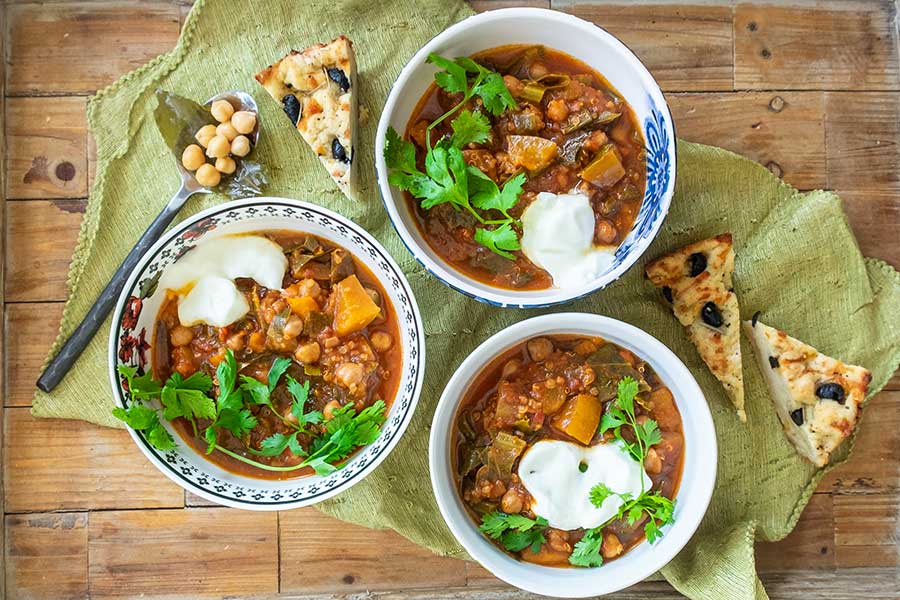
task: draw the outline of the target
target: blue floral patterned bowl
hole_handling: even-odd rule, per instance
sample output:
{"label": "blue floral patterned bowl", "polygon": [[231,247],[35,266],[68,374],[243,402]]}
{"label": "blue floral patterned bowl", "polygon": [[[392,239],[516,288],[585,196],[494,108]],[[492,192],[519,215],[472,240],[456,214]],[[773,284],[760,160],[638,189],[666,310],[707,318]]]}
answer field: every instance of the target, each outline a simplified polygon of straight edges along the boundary
{"label": "blue floral patterned bowl", "polygon": [[380,281],[396,312],[402,347],[402,374],[397,394],[393,399],[379,437],[375,442],[359,450],[344,467],[325,477],[314,475],[282,480],[265,480],[238,475],[223,469],[197,453],[165,422],[176,443],[174,451],[160,451],[149,443],[142,432],[129,429],[132,438],[154,466],[184,489],[219,504],[252,510],[281,510],[314,504],[347,489],[370,473],[395,447],[412,418],[421,388],[425,363],[425,336],[418,308],[408,283],[398,266],[380,244],[360,227],[347,219],[313,204],[281,198],[254,198],[226,203],[196,214],[174,226],[144,256],[126,284],[113,315],[110,343],[109,372],[115,404],[126,409],[132,401],[115,367],[120,363],[147,369],[152,350],[153,325],[164,295],[157,283],[165,269],[203,240],[221,235],[266,230],[289,230],[310,233],[344,247],[367,266]]}
{"label": "blue floral patterned bowl", "polygon": [[[552,10],[528,8],[512,8],[485,12],[468,18],[442,32],[418,51],[402,70],[390,93],[380,119],[376,140],[376,168],[382,197],[393,224],[411,253],[436,277],[451,287],[480,301],[504,307],[534,308],[568,302],[601,289],[617,279],[635,263],[656,236],[668,211],[674,190],[676,153],[673,121],[663,94],[648,70],[625,45],[605,30],[577,17]],[[467,56],[480,51],[509,44],[540,44],[566,53],[597,69],[620,93],[634,110],[646,143],[647,169],[647,186],[642,205],[633,227],[616,252],[612,264],[605,273],[576,287],[526,291],[497,288],[476,280],[459,271],[436,254],[422,235],[401,191],[389,184],[383,153],[386,133],[390,126],[402,133],[417,103],[432,82],[436,68],[425,60],[432,51],[447,57]]]}

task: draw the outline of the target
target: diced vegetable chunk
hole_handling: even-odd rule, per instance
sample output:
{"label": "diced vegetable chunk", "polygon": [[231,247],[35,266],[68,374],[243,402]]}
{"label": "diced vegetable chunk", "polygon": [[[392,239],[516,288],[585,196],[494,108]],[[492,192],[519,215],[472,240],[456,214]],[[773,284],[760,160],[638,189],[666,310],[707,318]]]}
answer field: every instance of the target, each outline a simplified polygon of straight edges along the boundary
{"label": "diced vegetable chunk", "polygon": [[334,319],[334,331],[339,336],[345,336],[363,329],[380,314],[380,308],[366,292],[356,275],[351,275],[335,285],[336,299],[336,305]]}
{"label": "diced vegetable chunk", "polygon": [[320,310],[315,300],[309,296],[301,296],[299,297],[288,297],[287,300],[293,313],[306,319],[312,312]]}
{"label": "diced vegetable chunk", "polygon": [[513,466],[516,460],[526,447],[526,443],[523,439],[504,431],[500,431],[495,436],[487,452],[487,464],[492,475],[499,479],[506,481],[511,477]]}
{"label": "diced vegetable chunk", "polygon": [[602,409],[602,405],[598,398],[587,394],[579,394],[566,401],[561,411],[555,415],[552,421],[553,427],[586,445],[591,441],[599,424]]}
{"label": "diced vegetable chunk", "polygon": [[516,135],[509,135],[507,139],[509,158],[515,166],[522,167],[529,171],[539,171],[549,165],[557,156],[557,144],[550,140],[538,136]]}
{"label": "diced vegetable chunk", "polygon": [[609,188],[625,176],[625,170],[618,155],[610,143],[601,149],[596,156],[581,173],[581,178],[600,188]]}

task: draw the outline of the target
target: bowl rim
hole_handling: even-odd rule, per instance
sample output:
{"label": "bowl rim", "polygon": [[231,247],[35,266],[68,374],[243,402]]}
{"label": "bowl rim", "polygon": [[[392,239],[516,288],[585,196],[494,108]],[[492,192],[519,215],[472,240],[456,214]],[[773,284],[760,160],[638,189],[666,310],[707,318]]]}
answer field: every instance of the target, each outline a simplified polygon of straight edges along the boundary
{"label": "bowl rim", "polygon": [[[343,226],[379,250],[382,258],[397,275],[401,286],[401,294],[409,299],[409,309],[414,319],[412,325],[422,335],[413,360],[417,368],[409,405],[394,434],[376,456],[353,476],[343,480],[312,498],[280,502],[260,502],[249,499],[237,500],[212,493],[188,479],[179,476],[175,469],[149,450],[136,431],[128,425],[124,425],[135,444],[153,466],[180,487],[219,505],[253,511],[279,511],[314,505],[349,489],[373,472],[400,442],[414,416],[424,382],[426,363],[425,331],[417,301],[405,275],[393,257],[378,240],[355,222],[331,210],[311,202],[276,196],[260,196],[234,200],[218,204],[188,216],[167,230],[142,256],[129,276],[112,312],[107,358],[112,398],[117,407],[125,407],[116,368],[118,364],[118,331],[123,311],[140,276],[162,248],[206,218],[244,207],[259,205],[278,205],[320,213]],[[304,478],[290,478],[282,480],[254,478],[232,473],[237,480],[288,486]],[[187,452],[196,455],[202,463],[213,464],[188,445]]]}
{"label": "bowl rim", "polygon": [[[701,388],[682,361],[664,344],[648,333],[626,322],[596,314],[569,312],[543,315],[520,321],[495,333],[469,354],[450,378],[439,401],[433,418],[429,442],[429,466],[434,494],[443,519],[456,539],[470,555],[499,579],[528,592],[557,597],[578,598],[612,593],[642,581],[672,560],[694,535],[708,509],[717,477],[717,441],[713,419]],[[683,415],[685,403],[690,402],[694,435],[688,443],[705,468],[687,489],[683,474],[676,499],[689,495],[692,503],[667,530],[662,540],[650,546],[651,552],[625,577],[610,581],[603,568],[567,569],[528,564],[512,558],[484,537],[461,504],[450,466],[450,445],[453,419],[471,380],[495,358],[511,347],[534,336],[577,331],[583,335],[594,334],[603,337],[628,337],[628,342],[613,341],[631,349],[643,358],[653,357],[655,363],[666,362],[667,380],[675,380],[688,398],[674,397]],[[614,562],[627,560],[628,554]]]}
{"label": "bowl rim", "polygon": [[[472,15],[452,25],[436,35],[423,45],[404,66],[392,86],[379,119],[375,140],[375,167],[379,192],[392,225],[406,248],[419,264],[445,285],[477,301],[504,308],[543,308],[570,303],[603,289],[625,274],[646,251],[659,232],[666,217],[674,195],[677,172],[677,140],[670,107],[658,83],[644,64],[630,48],[610,32],[596,24],[571,14],[549,9],[529,7],[516,7],[491,10]],[[424,62],[430,52],[444,42],[453,38],[472,24],[528,17],[545,19],[580,29],[586,33],[597,36],[632,60],[632,70],[654,102],[654,107],[664,116],[663,125],[670,140],[666,146],[665,153],[671,164],[667,171],[669,180],[661,195],[659,212],[648,233],[635,241],[633,248],[618,265],[608,272],[578,288],[550,288],[535,291],[544,293],[543,297],[533,300],[522,299],[520,291],[482,284],[489,290],[479,290],[470,283],[476,281],[441,258],[432,261],[403,222],[389,182],[383,151],[390,118],[401,95],[414,70]],[[634,233],[637,220],[628,234]]]}

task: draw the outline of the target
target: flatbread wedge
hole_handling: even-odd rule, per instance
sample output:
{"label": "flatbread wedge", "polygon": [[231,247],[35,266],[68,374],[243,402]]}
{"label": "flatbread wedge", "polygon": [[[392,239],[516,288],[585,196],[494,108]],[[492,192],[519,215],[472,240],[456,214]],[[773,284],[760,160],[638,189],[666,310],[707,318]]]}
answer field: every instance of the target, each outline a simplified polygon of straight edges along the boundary
{"label": "flatbread wedge", "polygon": [[356,61],[351,41],[346,36],[340,36],[327,44],[317,44],[299,52],[293,51],[256,75],[256,79],[281,106],[302,137],[317,155],[325,168],[344,194],[353,200],[357,197],[356,174],[353,165],[356,146],[358,111],[357,78]]}
{"label": "flatbread wedge", "polygon": [[741,421],[746,422],[740,342],[740,319],[738,302],[732,288],[732,277],[735,261],[731,233],[725,233],[715,237],[696,242],[650,262],[645,269],[645,274],[655,286],[661,289],[666,300],[671,304],[674,314],[686,329],[691,340],[709,369],[722,384],[729,395]]}
{"label": "flatbread wedge", "polygon": [[814,348],[788,335],[784,332],[755,320],[743,322],[745,333],[752,343],[761,370],[766,380],[772,400],[786,436],[798,452],[819,468],[828,464],[831,454],[852,432],[858,422],[860,407],[866,396],[872,373],[862,367],[846,364],[839,360],[823,355]]}

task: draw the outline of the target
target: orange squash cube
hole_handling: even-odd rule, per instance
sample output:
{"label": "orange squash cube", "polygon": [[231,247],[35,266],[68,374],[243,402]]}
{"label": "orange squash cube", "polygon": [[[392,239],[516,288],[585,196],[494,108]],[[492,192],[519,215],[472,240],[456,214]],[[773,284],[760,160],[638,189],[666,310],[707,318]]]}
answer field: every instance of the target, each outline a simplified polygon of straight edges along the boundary
{"label": "orange squash cube", "polygon": [[355,275],[351,275],[335,285],[336,301],[333,327],[338,336],[345,336],[363,329],[379,315],[381,310],[365,290]]}

